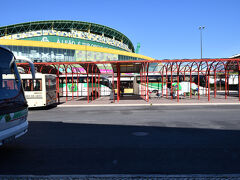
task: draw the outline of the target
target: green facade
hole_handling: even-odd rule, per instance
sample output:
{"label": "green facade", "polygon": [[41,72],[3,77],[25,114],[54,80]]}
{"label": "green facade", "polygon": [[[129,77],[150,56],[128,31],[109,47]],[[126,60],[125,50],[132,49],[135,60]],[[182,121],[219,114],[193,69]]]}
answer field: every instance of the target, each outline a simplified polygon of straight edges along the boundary
{"label": "green facade", "polygon": [[84,45],[89,46],[98,47],[114,49],[119,50],[123,50],[123,49],[113,46],[106,44],[101,43],[87,40],[77,38],[73,38],[57,36],[40,36],[36,37],[32,37],[21,39],[22,40],[40,41],[47,42],[61,43],[68,44]]}

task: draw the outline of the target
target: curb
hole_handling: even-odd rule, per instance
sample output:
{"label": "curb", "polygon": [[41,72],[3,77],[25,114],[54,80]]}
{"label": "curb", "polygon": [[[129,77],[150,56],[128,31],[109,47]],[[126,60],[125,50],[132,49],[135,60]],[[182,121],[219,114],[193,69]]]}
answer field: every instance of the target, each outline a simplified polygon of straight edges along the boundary
{"label": "curb", "polygon": [[111,179],[119,180],[117,179],[122,180],[122,179],[127,180],[152,180],[165,179],[184,180],[188,179],[190,180],[195,179],[193,180],[212,179],[216,180],[221,179],[221,180],[230,179],[240,179],[240,174],[208,174],[210,175],[202,174],[197,174],[177,175],[160,175],[156,174],[152,175],[152,174],[147,175],[143,174],[130,175],[122,174],[118,174],[110,175],[112,174],[108,175],[48,175],[44,176],[38,175],[0,175],[0,179],[9,180],[22,180],[24,179],[29,180],[27,179],[36,180],[86,180],[113,180]]}
{"label": "curb", "polygon": [[213,106],[230,105],[240,105],[240,103],[182,103],[180,104],[100,104],[84,105],[59,105],[56,107],[129,107],[133,106],[131,107],[140,106]]}

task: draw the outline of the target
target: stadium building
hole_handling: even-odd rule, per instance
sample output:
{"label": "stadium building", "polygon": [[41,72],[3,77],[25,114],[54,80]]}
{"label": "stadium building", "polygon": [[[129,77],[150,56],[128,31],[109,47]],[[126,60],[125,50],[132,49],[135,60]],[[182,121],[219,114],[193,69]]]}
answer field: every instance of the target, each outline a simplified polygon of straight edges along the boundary
{"label": "stadium building", "polygon": [[[132,42],[122,33],[109,27],[93,23],[78,21],[72,21],[53,20],[49,21],[40,21],[30,22],[0,27],[0,45],[3,45],[7,47],[17,56],[24,56],[29,58],[36,62],[84,62],[88,61],[92,62],[111,61],[148,60],[152,60],[152,58],[142,55],[136,53]],[[106,65],[102,71],[111,71],[111,67],[110,64],[107,68]],[[100,65],[98,65],[100,70],[101,71]]]}

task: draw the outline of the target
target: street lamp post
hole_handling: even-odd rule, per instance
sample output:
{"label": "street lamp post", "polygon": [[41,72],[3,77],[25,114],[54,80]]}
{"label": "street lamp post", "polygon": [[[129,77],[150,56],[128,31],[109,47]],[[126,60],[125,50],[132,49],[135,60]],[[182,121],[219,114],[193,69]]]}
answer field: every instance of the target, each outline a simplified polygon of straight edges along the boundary
{"label": "street lamp post", "polygon": [[200,32],[200,36],[201,50],[201,60],[202,58],[202,30],[206,27],[204,26],[200,26],[199,28]]}

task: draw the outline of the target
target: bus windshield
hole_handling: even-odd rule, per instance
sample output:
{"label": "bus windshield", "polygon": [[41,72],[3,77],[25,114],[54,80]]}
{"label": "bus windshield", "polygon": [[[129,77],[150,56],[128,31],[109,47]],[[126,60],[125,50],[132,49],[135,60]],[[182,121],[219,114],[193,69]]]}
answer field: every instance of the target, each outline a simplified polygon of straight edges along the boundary
{"label": "bus windshield", "polygon": [[13,54],[5,50],[0,48],[0,72],[0,92],[1,96],[0,97],[0,101],[14,98],[18,96],[21,89],[21,83],[20,78],[18,73],[17,68],[15,63]]}

